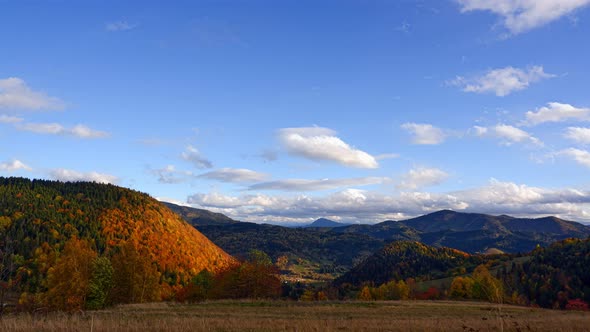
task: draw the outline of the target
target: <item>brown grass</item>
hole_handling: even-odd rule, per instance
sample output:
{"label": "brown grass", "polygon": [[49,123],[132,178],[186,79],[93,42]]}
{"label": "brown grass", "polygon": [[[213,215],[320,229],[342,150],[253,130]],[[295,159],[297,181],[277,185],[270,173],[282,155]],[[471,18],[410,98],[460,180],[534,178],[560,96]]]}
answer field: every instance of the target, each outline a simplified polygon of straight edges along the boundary
{"label": "brown grass", "polygon": [[121,306],[107,310],[70,314],[59,313],[7,315],[0,322],[0,331],[190,331],[395,331],[510,331],[590,331],[590,312],[570,312],[536,309],[503,305],[500,314],[496,305],[468,302],[431,302],[425,301],[304,303],[276,301],[215,301],[193,305],[168,304],[164,303]]}

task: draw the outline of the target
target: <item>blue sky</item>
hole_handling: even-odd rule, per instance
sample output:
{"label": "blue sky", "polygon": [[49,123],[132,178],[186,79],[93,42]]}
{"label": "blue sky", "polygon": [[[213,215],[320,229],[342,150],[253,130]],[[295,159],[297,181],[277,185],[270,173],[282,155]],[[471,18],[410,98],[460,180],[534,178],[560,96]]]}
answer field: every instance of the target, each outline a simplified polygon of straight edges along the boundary
{"label": "blue sky", "polygon": [[145,1],[1,1],[0,24],[0,175],[71,181],[86,180],[108,182],[146,192],[160,199],[222,212],[240,220],[277,223],[307,222],[320,217],[364,223],[411,217],[445,208],[463,211],[532,216],[556,215],[579,221],[590,221],[590,91],[590,0],[300,1]]}

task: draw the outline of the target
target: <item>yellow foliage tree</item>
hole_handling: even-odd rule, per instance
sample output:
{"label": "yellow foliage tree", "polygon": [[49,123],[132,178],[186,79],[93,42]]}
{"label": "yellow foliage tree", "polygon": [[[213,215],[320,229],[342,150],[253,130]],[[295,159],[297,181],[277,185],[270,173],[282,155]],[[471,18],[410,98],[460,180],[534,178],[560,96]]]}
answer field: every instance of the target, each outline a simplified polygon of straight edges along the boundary
{"label": "yellow foliage tree", "polygon": [[469,277],[459,277],[454,278],[450,287],[449,292],[449,296],[454,299],[469,299],[473,297],[473,290],[474,280]]}
{"label": "yellow foliage tree", "polygon": [[53,309],[69,311],[80,310],[84,309],[88,292],[88,288],[89,282],[92,276],[93,266],[93,262],[97,255],[95,251],[91,248],[87,241],[72,237],[65,245],[62,253],[55,265],[48,270],[47,285],[48,289],[44,297],[47,306]]}
{"label": "yellow foliage tree", "polygon": [[501,281],[491,275],[491,274],[484,264],[477,266],[472,275],[472,277],[474,282],[472,287],[473,293],[473,297],[478,299],[487,300],[496,303],[502,303],[504,296],[504,291],[503,286]]}
{"label": "yellow foliage tree", "polygon": [[160,274],[157,267],[146,252],[140,250],[130,241],[128,241],[120,247],[118,252],[112,257],[111,261],[114,272],[113,277],[114,287],[111,299],[113,303],[139,303],[160,300]]}

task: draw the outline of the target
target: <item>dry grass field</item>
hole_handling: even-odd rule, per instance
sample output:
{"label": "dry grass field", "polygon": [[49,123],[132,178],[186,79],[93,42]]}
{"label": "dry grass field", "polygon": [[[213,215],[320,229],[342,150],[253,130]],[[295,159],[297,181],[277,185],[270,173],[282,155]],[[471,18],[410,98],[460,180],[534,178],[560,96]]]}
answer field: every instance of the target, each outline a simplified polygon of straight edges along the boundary
{"label": "dry grass field", "polygon": [[120,306],[112,309],[73,314],[56,313],[7,315],[0,322],[0,331],[225,331],[471,331],[590,331],[590,312],[567,312],[510,306],[504,305],[500,307],[490,304],[467,302],[440,302],[418,301],[386,302],[341,302],[311,303],[272,301],[217,301],[191,305],[170,304],[162,303]]}

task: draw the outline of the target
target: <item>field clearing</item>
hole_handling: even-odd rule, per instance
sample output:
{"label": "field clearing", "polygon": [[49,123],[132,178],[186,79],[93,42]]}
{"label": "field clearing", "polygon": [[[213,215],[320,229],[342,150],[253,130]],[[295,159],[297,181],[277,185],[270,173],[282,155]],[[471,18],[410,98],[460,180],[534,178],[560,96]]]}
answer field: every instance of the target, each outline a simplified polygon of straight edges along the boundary
{"label": "field clearing", "polygon": [[56,313],[7,315],[0,322],[0,331],[362,331],[507,331],[590,331],[590,312],[559,311],[471,302],[394,301],[386,302],[337,302],[313,303],[278,301],[214,301],[191,305],[161,303],[119,306],[112,309],[73,314]]}

